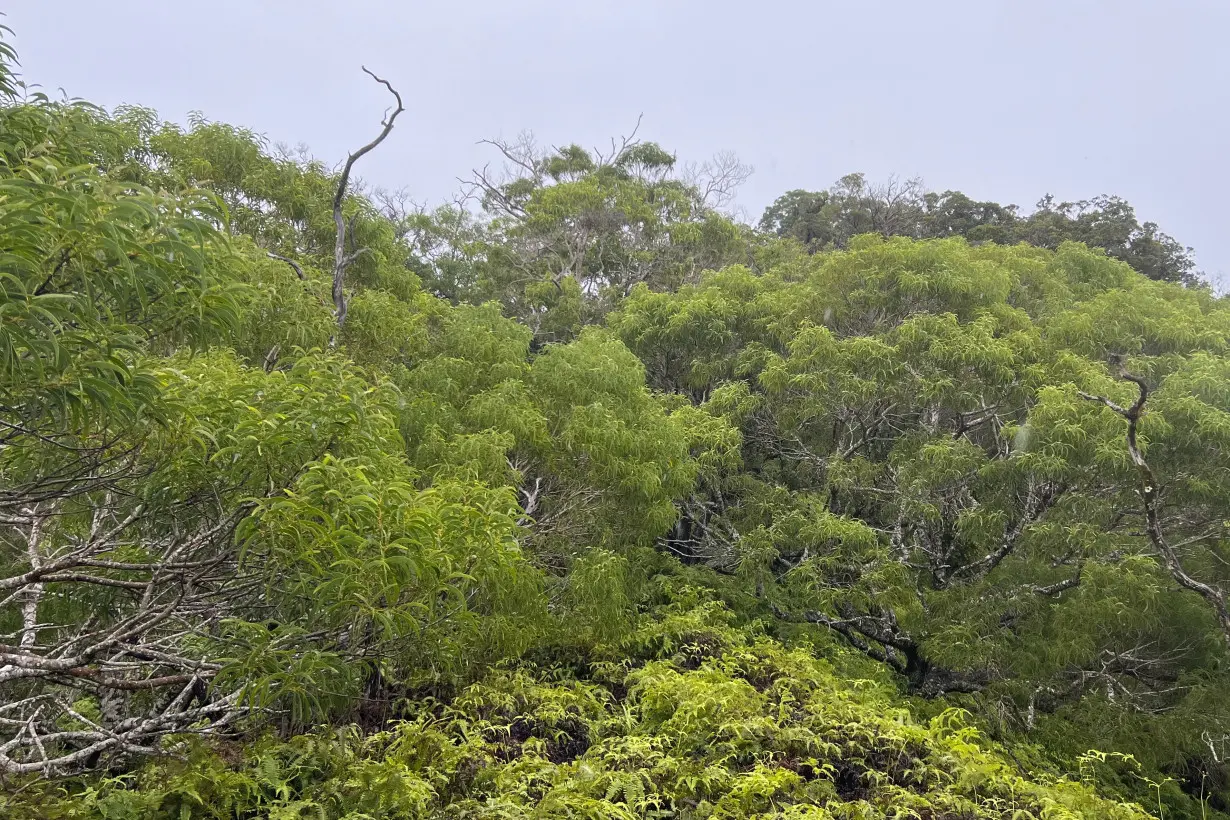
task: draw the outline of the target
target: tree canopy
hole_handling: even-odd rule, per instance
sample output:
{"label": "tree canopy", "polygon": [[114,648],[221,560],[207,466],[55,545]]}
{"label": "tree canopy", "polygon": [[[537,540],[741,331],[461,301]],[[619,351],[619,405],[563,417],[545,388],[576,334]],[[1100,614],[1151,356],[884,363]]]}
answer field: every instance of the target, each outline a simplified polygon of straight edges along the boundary
{"label": "tree canopy", "polygon": [[371,74],[400,104],[371,129],[376,138],[336,165],[273,150],[255,133],[198,117],[179,127],[144,109],[52,100],[21,83],[10,46],[0,44],[0,808],[12,818],[1121,818],[1230,817],[1230,363],[1230,305],[1197,280],[1191,253],[1115,197],[1041,205],[1033,214],[898,182],[877,189],[855,174],[827,192],[788,192],[752,228],[725,211],[749,169],[728,155],[692,167],[635,133],[604,150],[491,142],[504,170],[478,169],[455,203],[430,210],[361,181],[362,158],[414,115],[391,82]]}
{"label": "tree canopy", "polygon": [[1201,282],[1192,251],[1161,230],[1154,222],[1139,222],[1133,207],[1119,196],[1100,195],[1076,202],[1061,202],[1048,194],[1039,200],[1033,212],[1024,215],[1017,206],[977,201],[960,191],[928,191],[920,180],[891,179],[880,185],[869,183],[863,174],[847,175],[829,189],[817,192],[796,189],[781,196],[765,210],[759,224],[761,229],[797,239],[811,251],[847,247],[852,238],[865,232],[922,239],[961,236],[972,242],[1022,243],[1055,250],[1066,241],[1080,242],[1103,251],[1152,279],[1194,285]]}

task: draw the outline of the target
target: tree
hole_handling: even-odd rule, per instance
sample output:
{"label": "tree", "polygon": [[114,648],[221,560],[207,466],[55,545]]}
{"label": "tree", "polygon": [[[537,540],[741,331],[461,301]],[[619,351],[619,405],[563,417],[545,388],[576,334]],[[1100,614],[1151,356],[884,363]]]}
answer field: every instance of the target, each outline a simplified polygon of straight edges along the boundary
{"label": "tree", "polygon": [[[0,339],[0,475],[0,615],[13,642],[0,646],[0,769],[9,774],[70,772],[156,752],[167,735],[234,733],[246,717],[270,710],[300,723],[350,709],[379,673],[444,667],[438,660],[508,653],[542,615],[536,577],[518,551],[514,495],[459,479],[417,489],[398,429],[398,393],[386,382],[363,375],[348,358],[293,350],[304,325],[328,331],[330,305],[304,289],[310,273],[297,266],[287,295],[275,292],[288,270],[245,241],[227,242],[228,212],[207,192],[157,193],[129,182],[131,168],[119,166],[119,181],[78,159],[103,153],[113,132],[96,111],[35,99],[3,107],[4,203],[0,215],[6,247]],[[392,334],[401,300],[369,291],[358,295],[344,341],[354,344],[371,325],[365,313],[379,307]],[[291,355],[245,361],[215,346],[228,341],[258,353],[271,341]],[[260,320],[274,299],[298,312],[271,326]],[[363,517],[374,497],[393,507],[374,510],[382,527]],[[471,606],[484,614],[481,629],[465,629]],[[313,518],[333,506],[330,528]],[[62,149],[56,141],[67,133],[79,141]],[[344,549],[322,563],[329,547]],[[507,614],[507,630],[492,629]]]}
{"label": "tree", "polygon": [[718,267],[741,252],[741,237],[736,225],[716,211],[750,171],[728,155],[675,176],[676,158],[656,144],[636,139],[635,131],[603,152],[574,145],[544,151],[527,135],[516,142],[489,140],[507,163],[502,178],[486,167],[475,172],[469,190],[492,220],[493,236],[477,297],[500,299],[509,315],[526,322],[544,341],[571,339],[581,323],[601,316],[640,283],[664,289],[695,279],[702,269]]}
{"label": "tree", "polygon": [[[1230,611],[1227,607],[1227,593],[1219,586],[1202,582],[1191,576],[1184,566],[1182,558],[1167,536],[1158,507],[1161,484],[1143,455],[1140,444],[1138,429],[1150,392],[1144,379],[1128,372],[1120,360],[1119,377],[1136,385],[1139,392],[1137,400],[1125,408],[1103,396],[1096,396],[1081,392],[1081,397],[1101,403],[1127,421],[1126,441],[1130,458],[1140,475],[1140,495],[1144,526],[1150,542],[1166,568],[1180,586],[1198,594],[1207,602],[1216,617],[1225,638],[1230,643]],[[1210,521],[1207,515],[1197,517],[1197,528],[1205,530],[1183,544],[1215,539],[1225,527],[1225,522]],[[1191,520],[1185,516],[1181,523],[1191,526]]]}
{"label": "tree", "polygon": [[862,174],[845,175],[831,190],[816,193],[798,190],[787,193],[767,209],[760,223],[760,228],[783,236],[793,236],[801,241],[812,251],[828,248],[846,248],[853,237],[865,233],[879,233],[886,236],[919,236],[924,199],[921,180],[913,179],[903,181],[893,177],[881,186],[870,185]]}
{"label": "tree", "polygon": [[[211,263],[224,252],[214,228],[220,214],[206,195],[172,197],[113,183],[59,150],[54,142],[59,118],[82,113],[36,100],[4,111],[7,162],[3,174],[6,266],[0,299],[6,319],[0,335],[0,424],[4,429],[0,454],[0,534],[4,617],[16,641],[0,648],[0,684],[5,691],[0,769],[15,773],[93,764],[104,751],[148,751],[151,738],[207,719],[222,727],[231,719],[236,693],[200,697],[213,671],[178,653],[166,637],[181,632],[185,613],[210,606],[226,583],[225,546],[244,510],[183,486],[183,495],[155,492],[160,431],[177,425],[177,408],[162,393],[163,372],[145,356],[148,349],[198,344],[210,332],[222,334],[235,315],[235,288],[214,274]],[[24,131],[49,138],[32,144],[12,137]],[[164,688],[178,694],[150,702],[150,694]],[[79,699],[83,689],[96,693],[89,706]]]}
{"label": "tree", "polygon": [[1015,206],[975,201],[959,191],[927,192],[919,179],[902,182],[892,177],[883,186],[869,186],[862,174],[850,174],[828,190],[819,192],[791,191],[778,198],[762,215],[760,230],[797,239],[811,251],[847,247],[854,236],[865,233],[916,238],[941,238],[960,236],[976,242],[990,241],[1002,244],[1021,242],[1054,250],[1067,241],[1082,242],[1128,264],[1151,279],[1194,286],[1200,283],[1191,249],[1183,246],[1151,222],[1139,223],[1131,206],[1121,198],[1105,195],[1078,202],[1057,202],[1049,195],[1038,202],[1034,212],[1024,217]]}
{"label": "tree", "polygon": [[347,306],[344,287],[346,269],[360,256],[370,251],[364,247],[347,250],[347,225],[343,212],[343,208],[351,171],[356,161],[380,145],[393,129],[397,116],[404,111],[401,95],[390,84],[364,67],[364,72],[386,87],[396,100],[396,108],[382,120],[382,130],[373,140],[348,156],[343,167],[332,202],[333,217],[336,231],[332,277],[332,294],[334,305],[334,314],[339,330],[343,328],[347,312]]}
{"label": "tree", "polygon": [[[762,276],[730,269],[672,295],[636,291],[611,323],[647,365],[651,383],[688,394],[695,403],[739,426],[743,468],[711,475],[681,506],[682,522],[662,546],[735,577],[783,622],[817,624],[855,650],[899,673],[907,690],[926,696],[976,692],[1002,716],[1004,731],[1028,731],[1107,696],[1114,710],[1158,721],[1224,685],[1215,672],[1226,649],[1220,638],[1218,592],[1226,584],[1222,510],[1220,420],[1221,371],[1211,369],[1226,341],[1224,308],[1206,293],[1148,281],[1120,263],[1070,243],[1053,252],[1034,248],[862,237],[847,252],[821,255]],[[1141,505],[1139,475],[1123,447],[1121,419],[1080,399],[1081,390],[1126,408],[1103,364],[1110,353],[1122,356],[1160,385],[1143,429],[1151,455],[1154,514]],[[1206,758],[1195,724],[1185,724],[1184,754]],[[1151,514],[1165,531],[1162,547],[1147,532]],[[1216,709],[1198,719],[1221,727],[1229,716]],[[1169,543],[1184,545],[1171,561]]]}
{"label": "tree", "polygon": [[0,50],[0,432],[0,807],[14,817],[357,816],[763,816],[862,815],[1142,817],[1141,799],[1166,816],[1203,816],[1229,804],[1227,636],[1230,312],[1205,289],[1163,282],[1191,258],[1119,200],[1042,205],[1034,215],[897,180],[878,187],[853,174],[825,193],[792,192],[770,208],[760,234],[722,214],[748,170],[728,154],[694,167],[634,135],[604,151],[497,143],[510,174],[477,173],[471,198],[432,210],[354,179],[354,165],[391,133],[401,97],[376,138],[335,169],[199,115],[181,129],[142,109],[103,110],[24,93]]}

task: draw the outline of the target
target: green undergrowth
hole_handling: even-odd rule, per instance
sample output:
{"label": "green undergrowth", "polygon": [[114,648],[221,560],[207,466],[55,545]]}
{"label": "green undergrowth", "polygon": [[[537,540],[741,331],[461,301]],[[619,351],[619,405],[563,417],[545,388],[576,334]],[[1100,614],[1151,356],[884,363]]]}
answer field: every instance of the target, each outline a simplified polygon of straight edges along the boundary
{"label": "green undergrowth", "polygon": [[726,606],[693,598],[646,612],[625,636],[597,649],[557,648],[555,664],[527,663],[496,670],[448,698],[418,698],[401,705],[403,719],[366,735],[354,726],[228,745],[179,744],[168,757],[131,774],[86,782],[34,785],[6,810],[14,820],[92,818],[111,820],[217,818],[646,818],[971,818],[1149,818],[1138,806],[1101,798],[1089,785],[1060,777],[1024,776],[1011,759],[997,752],[957,709],[919,722],[893,693],[878,682],[842,680],[827,661],[804,648],[792,648],[737,625]]}

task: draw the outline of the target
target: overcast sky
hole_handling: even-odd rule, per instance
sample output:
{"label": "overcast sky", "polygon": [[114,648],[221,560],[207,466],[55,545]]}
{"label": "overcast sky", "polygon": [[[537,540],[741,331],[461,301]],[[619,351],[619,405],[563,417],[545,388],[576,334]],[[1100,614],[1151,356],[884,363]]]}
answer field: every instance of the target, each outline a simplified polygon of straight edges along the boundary
{"label": "overcast sky", "polygon": [[1213,276],[1230,274],[1230,232],[1228,224],[1230,89],[1230,3],[1225,0],[790,0],[335,0],[10,0],[5,5],[27,80],[108,106],[137,102],[181,122],[189,110],[261,132],[273,141],[307,145],[315,155],[333,163],[375,135],[388,98],[359,69],[364,63],[400,88],[409,106],[389,140],[358,167],[364,179],[435,203],[458,188],[456,178],[492,157],[476,140],[531,130],[544,142],[598,144],[628,132],[643,111],[642,133],[689,161],[730,149],[756,168],[739,201],[753,218],[785,189],[825,187],[844,174],[921,176],[930,187],[1030,207],[1048,191],[1065,200],[1115,192],[1136,205],[1137,213],[1196,249],[1199,264]]}

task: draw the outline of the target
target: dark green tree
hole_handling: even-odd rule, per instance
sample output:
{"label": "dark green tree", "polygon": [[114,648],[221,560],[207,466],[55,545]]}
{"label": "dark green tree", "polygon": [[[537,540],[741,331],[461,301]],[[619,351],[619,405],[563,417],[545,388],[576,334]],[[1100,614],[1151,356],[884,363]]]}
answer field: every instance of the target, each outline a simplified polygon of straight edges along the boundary
{"label": "dark green tree", "polygon": [[818,192],[797,190],[786,193],[767,208],[758,226],[775,235],[797,239],[813,252],[829,248],[846,248],[853,237],[865,233],[916,238],[941,238],[960,236],[974,242],[992,241],[1002,245],[1020,242],[1054,250],[1067,241],[1082,242],[1126,263],[1149,278],[1192,286],[1201,284],[1191,248],[1182,245],[1151,222],[1139,223],[1132,206],[1121,198],[1105,195],[1077,202],[1058,202],[1049,195],[1040,200],[1032,214],[1022,215],[1016,206],[976,201],[958,191],[926,192],[918,180],[903,182],[893,179],[880,186],[868,185],[861,173],[844,177],[830,189]]}

